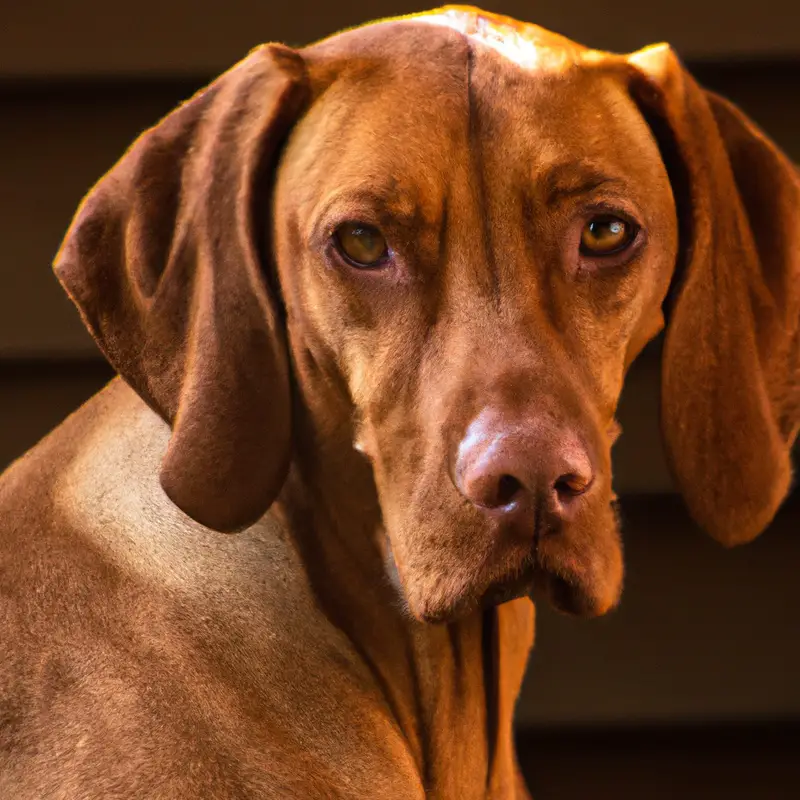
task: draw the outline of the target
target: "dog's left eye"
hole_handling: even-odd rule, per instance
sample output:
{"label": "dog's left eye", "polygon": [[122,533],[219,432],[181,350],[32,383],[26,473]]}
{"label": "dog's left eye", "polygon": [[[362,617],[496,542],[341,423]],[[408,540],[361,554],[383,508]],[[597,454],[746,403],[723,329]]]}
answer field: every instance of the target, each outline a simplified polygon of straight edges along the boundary
{"label": "dog's left eye", "polygon": [[339,226],[334,233],[333,238],[337,249],[344,259],[352,266],[363,269],[376,268],[384,264],[389,259],[389,249],[385,238],[379,230],[373,226],[358,222],[348,222]]}
{"label": "dog's left eye", "polygon": [[596,216],[589,220],[582,229],[580,249],[583,254],[588,255],[601,256],[613,254],[622,251],[634,240],[637,230],[632,224],[618,217],[610,216]]}

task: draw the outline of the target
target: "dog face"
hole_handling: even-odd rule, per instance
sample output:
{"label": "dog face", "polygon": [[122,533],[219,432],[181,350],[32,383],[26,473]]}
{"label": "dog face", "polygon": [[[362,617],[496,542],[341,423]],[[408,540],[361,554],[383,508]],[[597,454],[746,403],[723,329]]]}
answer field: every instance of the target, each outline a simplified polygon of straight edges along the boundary
{"label": "dog face", "polygon": [[[670,184],[653,135],[633,102],[621,74],[584,67],[531,70],[455,32],[421,23],[352,34],[356,43],[334,42],[351,54],[346,66],[294,128],[279,169],[275,190],[274,241],[295,359],[313,359],[322,374],[339,374],[351,397],[355,444],[372,463],[391,555],[411,611],[424,619],[444,619],[485,599],[507,598],[530,590],[535,573],[563,607],[598,614],[614,604],[621,588],[622,561],[612,502],[610,455],[616,406],[626,366],[662,325],[661,306],[677,256],[677,222]],[[310,370],[302,373],[307,395],[324,394]],[[307,60],[329,62],[324,46]],[[394,58],[381,61],[379,54],[391,46]]]}
{"label": "dog face", "polygon": [[[627,367],[664,324],[663,304],[671,286],[678,291],[665,345],[664,424],[668,454],[691,511],[712,534],[728,542],[751,538],[768,522],[788,486],[788,450],[799,424],[797,252],[798,185],[790,164],[731,107],[701,92],[665,47],[622,58],[590,51],[541,30],[470,9],[456,9],[352,30],[297,53],[273,46],[257,52],[146,135],[86,199],[57,261],[57,271],[110,360],[174,429],[161,483],[175,503],[209,527],[231,530],[255,519],[279,492],[290,454],[290,385],[316,429],[343,439],[350,455],[370,464],[385,533],[386,558],[412,614],[426,621],[445,620],[540,588],[562,610],[598,615],[616,604],[622,581],[622,555],[612,499],[610,449],[618,430],[613,417]],[[744,430],[761,431],[759,465],[746,468]],[[736,364],[754,387],[731,396],[730,364]],[[765,261],[761,249],[778,242],[781,256]]]}

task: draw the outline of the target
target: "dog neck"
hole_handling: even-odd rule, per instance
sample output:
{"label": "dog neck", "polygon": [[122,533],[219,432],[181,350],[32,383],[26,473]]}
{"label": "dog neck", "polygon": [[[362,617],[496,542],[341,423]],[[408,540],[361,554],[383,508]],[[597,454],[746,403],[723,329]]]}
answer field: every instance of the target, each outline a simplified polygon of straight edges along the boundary
{"label": "dog neck", "polygon": [[533,638],[533,605],[527,598],[475,613],[457,621],[440,625],[424,624],[412,618],[405,606],[400,587],[387,570],[387,542],[370,465],[353,447],[348,426],[328,424],[332,399],[322,420],[309,407],[298,404],[292,427],[296,446],[289,477],[271,512],[294,539],[320,607],[332,624],[347,635],[357,653],[369,667],[435,796],[455,796],[459,771],[483,765],[488,785],[502,783],[514,774],[512,732],[513,710]]}

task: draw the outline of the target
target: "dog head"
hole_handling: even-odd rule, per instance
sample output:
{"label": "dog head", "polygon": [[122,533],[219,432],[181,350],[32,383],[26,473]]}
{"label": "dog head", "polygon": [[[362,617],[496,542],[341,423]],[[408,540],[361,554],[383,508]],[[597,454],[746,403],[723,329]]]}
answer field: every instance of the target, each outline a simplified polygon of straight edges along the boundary
{"label": "dog head", "polygon": [[589,50],[541,29],[468,8],[456,7],[356,28],[297,52],[276,44],[260,48],[145,134],[87,196],[56,259],[57,273],[110,362],[174,430],[160,476],[165,492],[187,514],[216,530],[239,530],[263,514],[280,492],[292,454],[293,406],[312,421],[317,438],[344,443],[339,464],[360,458],[369,464],[392,566],[412,614],[424,620],[442,620],[543,587],[557,607],[586,614],[603,613],[619,599],[623,568],[611,483],[610,450],[617,431],[615,413],[626,370],[648,341],[666,327],[662,413],[666,451],[691,513],[708,532],[727,544],[750,540],[767,525],[789,488],[789,450],[800,425],[800,188],[794,167],[738,110],[698,87],[666,45],[624,57]]}

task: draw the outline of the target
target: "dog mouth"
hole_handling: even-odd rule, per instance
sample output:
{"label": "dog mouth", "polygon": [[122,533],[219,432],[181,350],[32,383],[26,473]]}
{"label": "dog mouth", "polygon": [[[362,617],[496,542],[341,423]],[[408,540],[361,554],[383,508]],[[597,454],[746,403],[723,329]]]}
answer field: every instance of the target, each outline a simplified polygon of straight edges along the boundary
{"label": "dog mouth", "polygon": [[477,610],[486,610],[527,596],[535,602],[546,601],[559,612],[572,616],[596,616],[592,603],[578,578],[544,566],[539,557],[539,536],[537,532],[531,547],[511,573],[499,576],[492,581],[479,597],[459,597],[447,608],[428,609],[420,614],[414,613],[408,604],[403,584],[392,547],[387,537],[384,558],[386,577],[408,613],[429,624],[444,624],[456,621]]}
{"label": "dog mouth", "polygon": [[491,555],[487,552],[485,560],[463,562],[459,568],[443,570],[438,562],[424,562],[422,570],[397,562],[391,538],[385,528],[382,536],[385,574],[405,612],[421,622],[437,624],[454,622],[473,613],[525,597],[537,602],[546,602],[557,611],[566,615],[587,618],[601,616],[617,604],[621,588],[621,550],[617,556],[618,543],[573,540],[565,530],[549,528],[545,520],[527,536],[506,536],[504,542],[497,541]]}
{"label": "dog mouth", "polygon": [[483,605],[495,605],[524,596],[530,597],[534,602],[545,601],[557,611],[570,616],[589,618],[601,616],[618,604],[622,586],[621,547],[618,538],[620,526],[618,497],[612,492],[609,504],[613,530],[617,532],[617,541],[612,548],[606,547],[606,551],[619,553],[619,572],[614,570],[615,556],[602,557],[603,548],[597,547],[597,555],[574,550],[563,540],[564,532],[551,530],[537,518],[529,550],[523,554],[518,566],[510,576],[500,576],[483,595]]}
{"label": "dog mouth", "polygon": [[[501,579],[491,584],[481,597],[478,606],[484,610],[515,600],[526,597],[535,602],[545,601],[557,611],[568,616],[585,617],[597,616],[603,613],[581,585],[579,580],[548,570],[531,559],[531,563],[513,577]],[[434,621],[448,621],[462,615],[456,612],[452,614],[443,615]],[[466,609],[470,606],[466,604],[462,609]]]}
{"label": "dog mouth", "polygon": [[540,551],[540,544],[543,535],[541,525],[536,525],[530,550],[524,557],[522,563],[510,577],[504,577],[492,583],[482,596],[480,606],[485,609],[527,596],[534,601],[544,600],[561,613],[577,616],[591,615],[590,608],[591,604],[586,597],[577,578],[545,566]]}
{"label": "dog mouth", "polygon": [[548,570],[537,563],[532,563],[522,574],[510,579],[501,580],[491,585],[481,598],[480,606],[485,609],[527,596],[534,602],[545,601],[557,611],[569,616],[584,617],[592,617],[601,615],[605,609],[599,608],[597,604],[577,579]]}
{"label": "dog mouth", "polygon": [[499,581],[492,584],[481,597],[480,605],[484,610],[526,596],[533,597],[534,587],[539,582],[536,577],[538,571],[536,567],[532,565],[525,569],[523,573],[512,578]]}
{"label": "dog mouth", "polygon": [[534,529],[530,549],[523,555],[520,563],[513,571],[511,575],[505,575],[492,581],[489,587],[482,595],[480,605],[484,609],[499,605],[526,596],[534,598],[534,593],[538,594],[538,588],[546,578],[546,574],[540,563],[539,554],[539,548],[542,535],[542,526],[537,514],[537,519]]}

